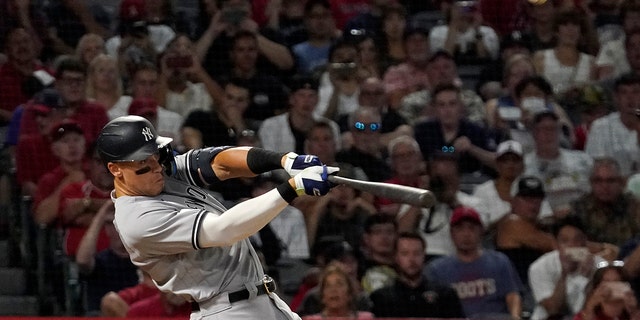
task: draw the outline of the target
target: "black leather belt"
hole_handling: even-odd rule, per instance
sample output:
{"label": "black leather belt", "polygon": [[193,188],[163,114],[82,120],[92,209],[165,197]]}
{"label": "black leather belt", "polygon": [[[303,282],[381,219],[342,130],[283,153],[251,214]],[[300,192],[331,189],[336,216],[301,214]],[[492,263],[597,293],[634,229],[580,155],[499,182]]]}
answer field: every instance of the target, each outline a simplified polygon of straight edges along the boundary
{"label": "black leather belt", "polygon": [[[275,282],[269,275],[265,275],[262,280],[262,284],[256,286],[257,291],[256,296],[270,293],[275,292],[277,287]],[[250,296],[250,291],[247,289],[240,290],[228,293],[228,298],[230,303],[234,303],[239,301],[248,299]],[[191,303],[192,311],[200,311],[199,303],[195,301]]]}

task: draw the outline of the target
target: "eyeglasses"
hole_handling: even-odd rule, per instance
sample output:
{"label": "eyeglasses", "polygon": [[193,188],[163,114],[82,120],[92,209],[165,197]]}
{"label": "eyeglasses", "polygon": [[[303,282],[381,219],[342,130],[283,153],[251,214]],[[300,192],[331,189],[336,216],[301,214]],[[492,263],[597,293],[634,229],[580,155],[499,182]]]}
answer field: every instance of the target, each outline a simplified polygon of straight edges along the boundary
{"label": "eyeglasses", "polygon": [[599,269],[610,267],[616,267],[620,268],[624,267],[624,261],[620,260],[615,260],[610,262],[608,261],[602,261],[598,263],[597,262],[596,268]]}
{"label": "eyeglasses", "polygon": [[377,122],[369,123],[365,123],[357,121],[356,123],[355,121],[354,127],[357,131],[364,132],[368,127],[371,132],[375,132],[379,130],[381,126],[381,124]]}

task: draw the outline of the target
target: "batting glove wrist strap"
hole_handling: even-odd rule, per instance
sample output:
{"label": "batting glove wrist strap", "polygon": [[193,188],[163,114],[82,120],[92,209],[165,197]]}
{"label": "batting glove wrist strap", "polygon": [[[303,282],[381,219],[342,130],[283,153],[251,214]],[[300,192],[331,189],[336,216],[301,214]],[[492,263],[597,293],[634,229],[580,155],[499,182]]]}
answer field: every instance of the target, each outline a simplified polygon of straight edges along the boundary
{"label": "batting glove wrist strap", "polygon": [[292,177],[303,171],[306,168],[314,166],[321,166],[322,164],[318,157],[313,155],[299,155],[293,152],[290,152],[285,155],[285,161],[284,168],[287,173]]}
{"label": "batting glove wrist strap", "polygon": [[324,165],[320,166],[314,166],[305,169],[294,177],[294,180],[296,188],[295,192],[299,195],[305,195],[321,196],[327,194],[333,185],[327,179],[329,174],[339,171],[339,168],[335,167],[328,167]]}
{"label": "batting glove wrist strap", "polygon": [[287,180],[285,182],[281,184],[276,188],[279,193],[284,200],[288,203],[291,203],[298,195],[296,191],[290,184]]}

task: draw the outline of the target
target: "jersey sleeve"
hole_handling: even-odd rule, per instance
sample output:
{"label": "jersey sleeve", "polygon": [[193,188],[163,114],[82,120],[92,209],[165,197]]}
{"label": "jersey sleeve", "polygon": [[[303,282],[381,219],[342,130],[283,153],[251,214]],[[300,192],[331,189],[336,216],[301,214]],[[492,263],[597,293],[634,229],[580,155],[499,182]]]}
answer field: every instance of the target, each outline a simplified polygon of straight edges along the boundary
{"label": "jersey sleeve", "polygon": [[[171,206],[172,201],[167,201],[157,198],[148,198],[142,201],[128,197],[128,199],[116,199],[116,216],[115,223],[123,242],[130,252],[132,261],[157,256],[178,254],[200,249],[197,239],[198,230],[207,211],[202,208],[191,208],[187,207]],[[139,214],[132,214],[139,211]]]}

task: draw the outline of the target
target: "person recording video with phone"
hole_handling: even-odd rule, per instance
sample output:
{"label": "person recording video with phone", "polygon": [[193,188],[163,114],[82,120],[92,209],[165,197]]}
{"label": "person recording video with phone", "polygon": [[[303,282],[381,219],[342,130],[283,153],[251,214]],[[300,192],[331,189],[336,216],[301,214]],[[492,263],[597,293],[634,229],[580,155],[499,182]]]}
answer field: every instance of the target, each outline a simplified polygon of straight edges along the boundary
{"label": "person recording video with phone", "polygon": [[148,15],[145,1],[137,0],[122,0],[119,9],[119,19],[120,23],[118,27],[119,34],[108,39],[105,43],[105,49],[108,54],[118,58],[121,73],[126,79],[135,66],[145,61],[155,63],[158,54],[165,50],[166,46],[175,36],[175,32],[170,26],[161,24],[149,24],[147,21]]}
{"label": "person recording video with phone", "polygon": [[217,82],[208,75],[201,65],[193,50],[194,46],[190,39],[185,34],[179,34],[170,43],[160,59],[161,72],[160,81],[161,85],[166,87],[166,94],[161,104],[167,109],[175,112],[186,118],[191,111],[198,110],[202,110],[206,111],[210,110],[215,106],[221,106],[224,94],[222,89]]}
{"label": "person recording video with phone", "polygon": [[619,260],[615,260],[610,262],[606,261],[599,263],[586,289],[586,301],[580,313],[576,314],[573,320],[597,320],[618,319],[622,320],[637,319],[638,315],[638,306],[634,291],[628,281],[628,276],[624,270],[625,263]]}
{"label": "person recording video with phone", "polygon": [[358,52],[356,46],[352,43],[345,40],[335,42],[329,50],[329,60],[326,66],[326,72],[323,72],[320,77],[319,101],[314,113],[336,121],[343,115],[349,114],[358,108],[358,104],[359,80],[357,76],[357,58]]}
{"label": "person recording video with phone", "polygon": [[450,4],[450,8],[447,12],[448,24],[434,27],[431,31],[429,37],[430,47],[433,52],[443,49],[454,55],[457,63],[461,64],[470,63],[475,63],[488,60],[494,60],[498,58],[499,48],[499,39],[495,31],[489,26],[483,25],[481,13],[478,9],[478,1],[470,0],[472,1],[455,1]]}
{"label": "person recording video with phone", "polygon": [[281,36],[277,31],[270,29],[259,30],[259,25],[251,18],[252,6],[250,0],[218,0],[218,9],[212,11],[209,25],[196,42],[195,50],[204,68],[209,74],[216,75],[228,72],[231,61],[229,55],[235,35],[240,31],[252,32],[257,37],[259,55],[260,59],[258,65],[260,70],[273,74],[289,70],[294,67],[294,59],[288,48],[282,44],[284,40],[280,41]]}
{"label": "person recording video with phone", "polygon": [[573,316],[580,311],[585,301],[585,289],[592,273],[598,264],[605,261],[601,256],[592,254],[588,246],[588,241],[585,231],[585,226],[580,218],[574,215],[570,215],[557,221],[553,227],[553,231],[557,249],[543,255],[531,264],[529,268],[529,283],[533,297],[536,303],[531,319],[546,319],[552,316]]}

